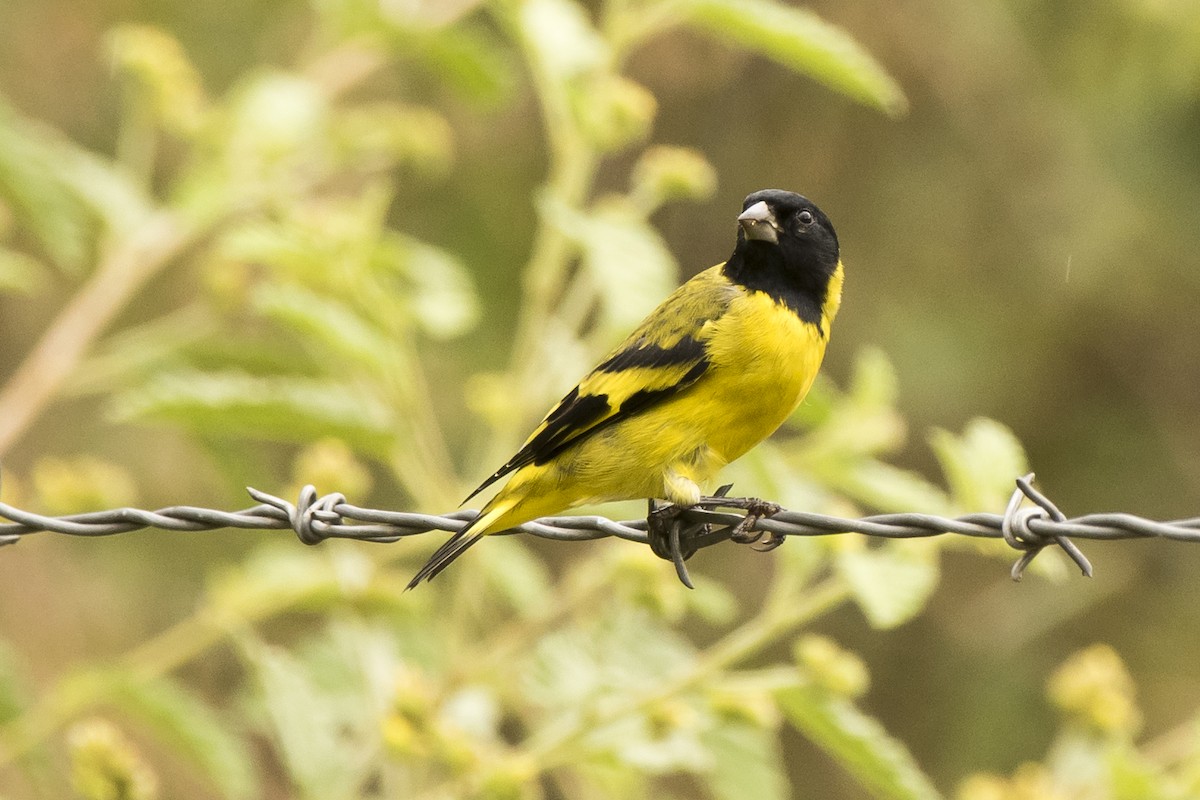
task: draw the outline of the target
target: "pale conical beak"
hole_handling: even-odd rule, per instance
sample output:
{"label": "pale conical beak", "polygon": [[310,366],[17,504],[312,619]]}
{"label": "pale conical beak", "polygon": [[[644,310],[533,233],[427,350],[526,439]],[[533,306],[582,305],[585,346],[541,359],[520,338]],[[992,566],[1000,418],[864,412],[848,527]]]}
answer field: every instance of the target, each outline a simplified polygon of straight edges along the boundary
{"label": "pale conical beak", "polygon": [[738,218],[747,239],[778,243],[778,225],[772,212],[765,201],[760,201],[747,208]]}

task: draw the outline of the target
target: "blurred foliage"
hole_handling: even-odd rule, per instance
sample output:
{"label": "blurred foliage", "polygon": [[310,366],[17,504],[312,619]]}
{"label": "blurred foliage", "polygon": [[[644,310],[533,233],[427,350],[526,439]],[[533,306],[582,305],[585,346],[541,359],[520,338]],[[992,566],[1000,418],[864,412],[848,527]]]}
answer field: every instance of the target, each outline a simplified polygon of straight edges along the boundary
{"label": "blurred foliage", "polygon": [[72,726],[68,736],[72,761],[72,783],[79,796],[100,800],[150,800],[158,796],[156,779],[122,735],[120,731],[104,720],[86,720]]}
{"label": "blurred foliage", "polygon": [[1200,789],[1200,774],[1196,769],[1196,757],[1200,753],[1193,730],[1176,742],[1160,740],[1139,751],[1133,744],[1138,715],[1131,680],[1120,657],[1108,645],[1098,644],[1072,655],[1051,677],[1046,691],[1063,716],[1062,726],[1042,763],[1023,763],[1010,778],[980,774],[963,781],[956,796],[960,800],[1078,800],[1096,798],[1119,800],[1141,798],[1168,800],[1194,797]]}
{"label": "blurred foliage", "polygon": [[[1195,226],[1159,237],[1152,221],[1195,193],[1177,180],[1161,193],[1126,187],[1101,204],[1062,176],[1112,159],[1106,187],[1196,168],[1187,143],[1150,160],[1137,147],[1150,128],[1195,143],[1198,14],[1185,4],[1118,2],[1100,12],[1022,2],[936,8],[944,35],[921,10],[811,11],[773,0],[416,0],[327,0],[217,7],[16,2],[0,9],[0,30],[38,31],[44,52],[1,50],[0,133],[0,442],[7,502],[56,513],[231,493],[240,484],[317,485],[400,507],[445,510],[507,453],[539,413],[674,286],[680,266],[703,267],[727,250],[737,198],[768,183],[805,190],[838,219],[851,277],[831,367],[783,431],[726,471],[740,489],[796,507],[852,516],[870,510],[954,514],[1002,508],[1028,457],[1011,429],[983,416],[1030,392],[1018,346],[995,351],[997,331],[1081,326],[1103,343],[1130,326],[1180,356],[1148,319],[1162,274],[1142,262],[1185,254]],[[879,797],[978,800],[1194,797],[1200,790],[1200,723],[1195,686],[1169,717],[1140,707],[1130,671],[1107,643],[1071,655],[1046,684],[1057,722],[1033,702],[975,691],[985,677],[929,655],[927,617],[960,626],[959,649],[979,648],[978,617],[998,625],[974,671],[992,670],[1036,634],[1104,597],[1052,584],[1083,599],[990,614],[996,587],[956,587],[943,565],[980,563],[988,576],[1013,555],[994,541],[871,542],[846,536],[792,542],[767,558],[723,548],[696,556],[702,588],[690,593],[645,549],[614,542],[553,548],[497,537],[420,592],[400,590],[428,547],[248,545],[234,538],[148,544],[137,538],[91,550],[34,540],[0,554],[0,795],[16,797],[609,798]],[[1083,478],[1103,477],[1128,420],[1102,402],[1041,434],[1090,426],[1110,432],[1067,460]],[[1059,153],[996,151],[989,138],[1019,129],[1021,143],[1043,135],[1057,113],[1069,132],[1096,118],[1113,123],[1092,142],[1067,135]],[[1080,107],[1054,110],[1019,84],[1031,75],[1072,92]],[[1030,259],[1017,287],[1004,287],[981,251]],[[1061,313],[1060,259],[1073,288],[1103,311],[1107,331],[1078,306]],[[1065,651],[992,676],[1036,686]],[[1113,229],[1127,230],[1140,270],[1101,257]],[[1017,421],[1074,404],[1051,385]],[[977,599],[946,610],[933,595],[943,580]],[[1079,360],[1111,367],[1108,351],[1077,338]],[[34,66],[70,73],[53,99]],[[1048,552],[1033,571],[1055,581],[1068,571]],[[1022,72],[994,75],[981,66],[998,52]],[[908,445],[912,423],[932,428],[926,451]],[[1161,393],[1186,397],[1190,378],[1179,375]],[[1038,53],[1076,53],[1037,71]],[[899,66],[898,81],[859,41]],[[850,343],[884,336],[890,352]],[[1177,452],[1181,475],[1199,462]],[[879,157],[909,147],[903,164]]]}

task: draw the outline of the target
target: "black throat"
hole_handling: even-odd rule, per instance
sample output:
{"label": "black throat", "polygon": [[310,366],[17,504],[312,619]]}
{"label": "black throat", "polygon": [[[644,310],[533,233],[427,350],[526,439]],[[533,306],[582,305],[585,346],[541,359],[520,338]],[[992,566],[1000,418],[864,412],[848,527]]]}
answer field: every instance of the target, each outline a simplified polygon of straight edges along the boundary
{"label": "black throat", "polygon": [[789,253],[773,243],[742,239],[723,268],[723,272],[731,281],[751,290],[763,292],[792,311],[803,321],[815,325],[823,336],[822,317],[831,279],[837,267],[836,256],[832,261],[809,254]]}

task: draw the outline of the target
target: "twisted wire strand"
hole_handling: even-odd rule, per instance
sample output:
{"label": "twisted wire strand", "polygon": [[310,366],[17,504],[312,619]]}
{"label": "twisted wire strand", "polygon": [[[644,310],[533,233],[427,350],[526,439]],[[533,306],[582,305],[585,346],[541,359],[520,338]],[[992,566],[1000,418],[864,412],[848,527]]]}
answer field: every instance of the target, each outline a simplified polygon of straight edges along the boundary
{"label": "twisted wire strand", "polygon": [[[434,531],[456,532],[477,515],[474,510],[460,510],[441,515],[363,508],[349,503],[341,492],[319,495],[312,485],[303,487],[296,503],[252,488],[247,491],[258,504],[235,512],[175,505],[153,511],[123,508],[54,517],[27,512],[0,501],[0,535],[0,545],[14,544],[29,535],[43,532],[79,536],[107,536],[150,528],[172,531],[195,532],[221,529],[292,530],[304,544],[315,545],[331,537],[385,543]],[[922,538],[948,534],[1003,540],[1021,554],[1012,569],[1012,578],[1019,581],[1028,564],[1049,545],[1061,548],[1089,578],[1092,574],[1091,564],[1071,539],[1108,540],[1154,538],[1200,543],[1200,518],[1158,522],[1126,513],[1101,513],[1069,518],[1032,485],[1033,474],[1016,479],[1016,488],[1003,514],[982,512],[951,518],[921,513],[891,513],[852,519],[784,509],[766,517],[749,520],[742,528],[768,536],[771,545],[791,536],[820,536],[850,533],[894,539]],[[715,496],[679,514],[680,528],[671,534],[671,556],[681,580],[690,586],[684,561],[695,550],[730,538],[735,528],[746,520],[745,511],[721,510],[723,497]],[[647,520],[616,521],[600,516],[558,516],[541,518],[502,533],[523,533],[559,541],[583,541],[611,537],[648,544]]]}

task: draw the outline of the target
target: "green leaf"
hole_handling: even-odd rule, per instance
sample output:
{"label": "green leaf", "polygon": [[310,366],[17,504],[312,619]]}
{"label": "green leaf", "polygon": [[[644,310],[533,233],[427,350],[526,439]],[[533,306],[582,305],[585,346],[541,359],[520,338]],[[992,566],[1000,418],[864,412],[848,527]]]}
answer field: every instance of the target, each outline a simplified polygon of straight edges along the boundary
{"label": "green leaf", "polygon": [[787,6],[773,0],[683,0],[682,5],[685,21],[723,41],[731,41],[763,54],[794,70],[807,75],[840,93],[892,116],[900,116],[906,112],[908,104],[902,90],[877,61],[844,30],[825,21],[809,10]]}
{"label": "green leaf", "polygon": [[258,549],[241,564],[213,576],[208,582],[208,593],[213,607],[228,616],[258,619],[284,608],[325,611],[357,598],[374,577],[373,563],[360,551],[350,549],[321,551],[297,550],[293,544],[274,543]]}
{"label": "green leaf", "polygon": [[700,151],[685,147],[664,145],[655,145],[644,149],[631,173],[629,197],[643,214],[649,215],[667,203],[691,200],[698,201],[711,199],[715,195],[717,187],[717,170]]}
{"label": "green leaf", "polygon": [[[291,272],[305,274],[310,267],[309,259],[328,259],[336,253],[330,233],[323,231],[326,250],[315,252],[313,239],[318,238],[305,225],[289,219],[281,223],[254,218],[232,226],[221,233],[215,244],[217,259],[256,264],[265,264],[274,269],[289,268]],[[326,209],[325,219],[332,216]]]}
{"label": "green leaf", "polygon": [[849,389],[842,393],[825,389],[826,398],[817,400],[826,406],[808,418],[813,426],[794,451],[803,470],[817,473],[825,483],[837,488],[846,476],[846,472],[866,458],[893,451],[903,444],[906,434],[905,421],[895,408],[897,393],[895,372],[885,355],[875,348],[864,348],[857,358]]}
{"label": "green leaf", "polygon": [[651,777],[641,772],[633,770],[616,758],[593,757],[585,761],[579,761],[571,765],[572,772],[579,777],[577,785],[582,788],[578,797],[588,800],[608,800],[612,798],[628,798],[640,800],[673,800],[673,795],[664,795],[657,785],[652,793],[649,788]]}
{"label": "green leaf", "polygon": [[899,396],[899,383],[895,368],[885,353],[877,347],[865,346],[857,353],[846,399],[861,408],[876,410],[894,408]]}
{"label": "green leaf", "polygon": [[806,471],[793,467],[788,458],[791,443],[781,439],[764,441],[721,472],[723,483],[734,483],[733,495],[747,495],[770,498],[788,508],[812,508],[823,500],[824,493],[815,486]]}
{"label": "green leaf", "polygon": [[935,551],[924,542],[889,542],[880,547],[841,551],[836,561],[838,572],[848,584],[855,600],[873,626],[883,629],[895,627],[907,621],[921,611],[937,584],[939,572]]}
{"label": "green leaf", "polygon": [[[318,800],[370,796],[367,785],[386,778],[380,767],[383,754],[383,718],[394,710],[398,678],[404,665],[398,654],[397,630],[390,624],[377,626],[359,619],[343,617],[333,619],[325,629],[286,649],[262,641],[247,628],[235,638],[250,674],[251,691],[247,709],[265,735],[272,740],[295,790],[287,795]],[[408,796],[388,790],[386,781],[376,792],[381,797]],[[457,710],[461,718],[472,712],[460,706]]]}
{"label": "green leaf", "polygon": [[844,402],[843,394],[828,376],[819,372],[808,394],[785,424],[802,430],[815,428],[829,420],[837,407]]}
{"label": "green leaf", "polygon": [[815,686],[802,686],[784,690],[776,694],[781,710],[792,725],[835,759],[873,796],[890,800],[935,800],[941,796],[901,742],[891,737],[876,720],[860,711],[846,699]]}
{"label": "green leaf", "polygon": [[[229,118],[221,122],[230,148],[229,156],[233,159],[262,159],[262,166],[270,166],[274,161],[304,154],[325,132],[330,112],[328,99],[316,83],[293,74],[282,72],[265,72],[253,76],[234,91],[229,110]],[[231,164],[235,169],[256,166],[252,161]]]}
{"label": "green leaf", "polygon": [[[693,647],[658,617],[642,609],[609,603],[580,618],[580,624],[542,637],[525,663],[513,668],[528,701],[551,716],[549,724],[553,726],[625,701],[631,694],[661,685],[662,677],[677,674],[696,657]],[[589,725],[583,747],[589,760],[615,758],[627,767],[658,774],[680,770],[695,771],[705,768],[711,759],[699,738],[706,722],[703,710],[681,700],[640,710],[603,725]]]}
{"label": "green leaf", "polygon": [[930,514],[951,514],[954,507],[946,493],[916,472],[902,469],[880,461],[868,460],[850,466],[845,475],[838,479],[837,488],[857,501],[884,512],[918,512]]}
{"label": "green leaf", "polygon": [[764,727],[736,721],[722,721],[702,734],[702,740],[711,753],[713,765],[708,777],[708,787],[716,800],[784,800],[790,796],[790,788],[782,767],[779,743],[774,731]]}
{"label": "green leaf", "polygon": [[489,31],[479,26],[467,24],[445,27],[432,34],[417,37],[399,36],[396,43],[404,55],[416,53],[446,84],[469,100],[490,106],[501,102],[512,95],[517,83],[515,64],[510,55]]}
{"label": "green leaf", "polygon": [[136,119],[149,115],[166,130],[185,137],[195,132],[203,120],[207,104],[201,79],[196,68],[177,39],[164,30],[148,25],[126,23],[119,24],[108,32],[107,53],[114,72],[125,79],[125,99],[130,108],[127,114]]}
{"label": "green leaf", "polygon": [[277,743],[288,774],[303,798],[331,798],[356,796],[373,759],[378,757],[376,745],[362,741],[363,728],[354,721],[366,715],[368,707],[354,685],[330,691],[322,684],[321,677],[312,667],[281,648],[256,641],[243,640],[242,651],[254,673],[258,697],[268,730]]}
{"label": "green leaf", "polygon": [[117,232],[129,232],[148,218],[153,210],[151,200],[124,170],[84,150],[64,146],[56,153],[54,163],[49,165],[55,175],[70,187],[92,212],[103,219],[110,230]]}
{"label": "green leaf", "polygon": [[686,590],[684,597],[688,607],[693,612],[702,620],[713,625],[729,625],[738,614],[739,609],[737,596],[723,585],[713,583],[705,586],[705,590],[701,592]]}
{"label": "green leaf", "polygon": [[342,110],[332,119],[331,133],[340,156],[339,166],[359,173],[394,165],[411,167],[418,176],[443,177],[450,169],[454,156],[454,137],[452,125],[443,115],[430,108],[380,101]]}
{"label": "green leaf", "polygon": [[526,615],[534,615],[542,612],[553,603],[549,573],[544,564],[515,537],[501,537],[496,541],[488,543],[488,557],[482,561],[488,582],[519,612]]}
{"label": "green leaf", "polygon": [[[1112,800],[1173,800],[1189,796],[1179,787],[1173,786],[1161,767],[1140,753],[1132,745],[1115,745],[1109,748],[1106,754],[1107,775],[1104,784],[1111,792]],[[1102,789],[1097,785],[1096,790]]]}
{"label": "green leaf", "polygon": [[603,64],[608,59],[608,46],[592,24],[583,8],[577,3],[566,0],[532,0],[521,5],[520,18],[521,30],[545,71],[554,78],[564,82],[593,70]]}
{"label": "green leaf", "polygon": [[318,342],[335,358],[365,365],[377,372],[386,371],[393,362],[393,348],[386,334],[376,328],[345,304],[335,299],[292,284],[264,283],[256,286],[250,298],[256,311],[293,329],[307,340]]}
{"label": "green leaf", "polygon": [[69,184],[58,175],[55,165],[62,149],[73,146],[64,142],[55,130],[24,120],[0,97],[0,195],[10,206],[19,224],[28,230],[57,265],[72,271],[81,270],[91,250],[93,219],[89,210]]}
{"label": "green leaf", "polygon": [[83,800],[154,800],[157,796],[157,780],[136,745],[125,736],[119,727],[102,718],[89,718],[71,725],[65,735],[70,761],[69,773],[74,796]]}
{"label": "green leaf", "polygon": [[583,266],[600,296],[603,327],[610,335],[633,328],[674,289],[677,272],[676,262],[660,236],[646,221],[642,215],[626,204],[615,201],[599,205],[591,211],[579,211],[551,200],[542,204],[542,212],[569,237],[577,243],[583,254]]}
{"label": "green leaf", "polygon": [[210,372],[183,369],[159,374],[139,388],[117,395],[110,408],[118,420],[159,420],[179,423],[209,435],[249,436],[267,440],[306,442],[321,436],[337,436],[367,453],[384,453],[395,435],[389,407],[367,390],[340,381],[288,376],[257,376],[238,371]]}
{"label": "green leaf", "polygon": [[0,97],[0,197],[9,203],[19,223],[26,227],[56,265],[69,271],[79,271],[92,253],[98,221],[102,221],[115,231],[127,231],[146,218],[151,209],[150,201],[133,179],[107,161],[80,147],[54,128],[22,117]]}
{"label": "green leaf", "polygon": [[130,385],[159,370],[185,350],[217,332],[217,323],[208,310],[198,305],[190,305],[139,325],[121,329],[105,339],[76,371],[70,385],[63,390],[68,396],[81,396],[111,391],[113,387]]}
{"label": "green leaf", "polygon": [[256,796],[258,792],[256,771],[247,746],[241,737],[230,731],[210,706],[175,682],[164,677],[152,677],[120,669],[86,673],[66,682],[60,691],[69,704],[79,708],[98,705],[112,705],[126,717],[144,727],[156,742],[192,765],[227,798],[234,800]]}
{"label": "green leaf", "polygon": [[930,444],[938,458],[955,500],[965,509],[1002,511],[1015,487],[1015,479],[1027,473],[1028,467],[1024,450],[1014,434],[1001,423],[985,418],[977,418],[968,422],[961,437],[941,429],[934,429],[930,435]]}
{"label": "green leaf", "polygon": [[198,157],[191,159],[172,189],[171,205],[190,219],[204,225],[225,217],[231,209],[245,208],[270,198],[282,204],[294,202],[298,183],[308,185],[323,176],[333,156],[329,99],[316,83],[293,74],[267,71],[250,74],[231,91],[227,102],[207,117],[196,147]]}
{"label": "green leaf", "polygon": [[694,657],[692,645],[645,610],[614,606],[598,610],[585,624],[560,630],[543,637],[534,648],[529,665],[518,671],[529,701],[549,709],[566,709],[573,713],[587,703],[611,696],[623,696],[631,690],[647,689],[658,684],[662,676],[673,674]]}
{"label": "green leaf", "polygon": [[412,314],[426,332],[435,338],[444,339],[459,335],[474,327],[480,310],[468,269],[458,258],[442,249],[408,236],[392,232],[387,237],[381,248],[387,266],[401,266],[406,279],[415,286],[407,294]]}

